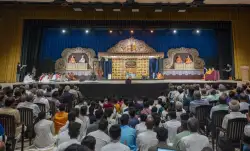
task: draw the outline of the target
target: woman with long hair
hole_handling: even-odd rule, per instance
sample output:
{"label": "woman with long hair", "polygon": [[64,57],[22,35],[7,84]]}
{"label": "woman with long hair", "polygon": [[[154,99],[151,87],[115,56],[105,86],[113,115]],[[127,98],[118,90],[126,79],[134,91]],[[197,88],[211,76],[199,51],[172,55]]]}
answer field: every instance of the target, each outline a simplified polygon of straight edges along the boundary
{"label": "woman with long hair", "polygon": [[53,137],[54,130],[53,121],[47,120],[46,119],[46,113],[44,112],[40,112],[38,115],[37,119],[35,120],[34,127],[35,134],[36,136],[34,140],[34,145],[35,147],[40,149],[49,148],[53,148],[56,140],[54,136]]}

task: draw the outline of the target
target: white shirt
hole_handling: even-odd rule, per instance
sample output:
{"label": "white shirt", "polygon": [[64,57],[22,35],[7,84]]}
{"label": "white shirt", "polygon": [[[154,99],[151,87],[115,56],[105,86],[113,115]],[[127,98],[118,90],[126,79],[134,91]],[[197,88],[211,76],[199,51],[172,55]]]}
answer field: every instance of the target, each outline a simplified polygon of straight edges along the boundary
{"label": "white shirt", "polygon": [[249,124],[245,126],[244,131],[245,136],[246,136],[250,137],[250,125]]}
{"label": "white shirt", "polygon": [[84,136],[85,136],[87,131],[88,126],[89,128],[90,122],[89,117],[87,116],[82,116],[80,113],[79,118],[81,121],[82,119],[83,126],[82,124],[83,128],[83,133],[82,131],[83,135]]}
{"label": "white shirt", "polygon": [[181,139],[180,143],[180,147],[181,151],[200,151],[205,147],[209,147],[209,141],[207,137],[203,135],[201,135],[197,133],[192,133],[188,136],[186,136]]}
{"label": "white shirt", "polygon": [[181,117],[180,119],[181,114],[186,113],[186,112],[182,107],[182,111],[178,112],[180,111],[176,111],[176,114],[177,118],[175,118],[179,121],[181,121]]}
{"label": "white shirt", "polygon": [[[86,135],[85,125],[81,119],[77,118],[76,117],[75,122],[76,122],[80,124],[81,124],[80,132],[79,137],[81,138]],[[64,126],[60,128],[59,133],[60,133],[68,129],[68,126],[69,122],[68,120]]]}
{"label": "white shirt", "polygon": [[38,106],[39,105],[33,104],[35,103],[24,101],[26,102],[22,102],[18,104],[17,108],[28,108],[33,110],[33,116],[38,117],[39,112],[40,114],[40,110]]}
{"label": "white shirt", "polygon": [[101,151],[130,151],[130,148],[127,146],[123,144],[118,141],[113,141],[111,142],[107,145],[101,148]]}
{"label": "white shirt", "polygon": [[34,103],[40,103],[45,104],[45,108],[46,112],[49,112],[50,106],[49,107],[49,102],[46,98],[40,97],[36,97],[33,102]]}
{"label": "white shirt", "polygon": [[166,115],[169,113],[165,110],[162,111],[161,119],[164,120],[166,119]]}
{"label": "white shirt", "polygon": [[79,143],[77,139],[70,139],[70,140],[61,144],[56,148],[55,147],[54,151],[63,151],[68,147],[73,144],[80,144],[80,141]]}
{"label": "white shirt", "polygon": [[109,143],[110,143],[111,140],[109,136],[104,132],[100,130],[99,130],[92,132],[87,135],[93,136],[96,140],[95,151],[101,151],[101,148]]}
{"label": "white shirt", "polygon": [[[56,141],[56,146],[58,146],[63,143],[66,142],[68,142],[70,139],[70,137],[68,133],[70,131],[67,129],[64,131],[59,133]],[[80,136],[79,135],[77,140],[80,142],[81,140]]]}
{"label": "white shirt", "polygon": [[38,148],[45,148],[51,146],[53,146],[56,140],[55,139],[52,133],[54,131],[54,127],[53,122],[45,119],[42,120],[35,124],[34,129],[36,136],[34,140],[34,145]]}
{"label": "white shirt", "polygon": [[158,141],[156,137],[156,133],[154,131],[150,130],[146,130],[145,132],[140,133],[137,137],[136,141],[137,147],[138,147],[140,151],[148,151],[149,148],[158,144]]}
{"label": "white shirt", "polygon": [[166,96],[158,96],[160,97],[157,97],[161,99],[163,103],[166,103]]}
{"label": "white shirt", "polygon": [[147,130],[147,128],[145,124],[145,122],[140,122],[142,123],[137,124],[135,127],[137,135]]}
{"label": "white shirt", "polygon": [[247,110],[249,110],[249,104],[246,102],[240,102],[240,111]]}
{"label": "white shirt", "polygon": [[177,129],[181,126],[181,122],[175,119],[168,121],[163,124],[163,127],[167,129],[168,131],[168,135],[167,144],[170,146],[172,146],[176,135],[177,133]]}

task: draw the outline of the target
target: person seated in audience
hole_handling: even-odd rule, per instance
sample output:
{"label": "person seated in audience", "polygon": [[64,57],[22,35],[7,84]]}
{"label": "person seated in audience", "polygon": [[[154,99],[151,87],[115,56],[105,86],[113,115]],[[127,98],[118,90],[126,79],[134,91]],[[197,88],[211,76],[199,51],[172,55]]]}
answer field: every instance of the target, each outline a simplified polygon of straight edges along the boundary
{"label": "person seated in audience", "polygon": [[157,132],[157,130],[163,125],[159,125],[161,124],[161,118],[159,114],[155,113],[153,114],[152,115],[154,122],[154,126],[153,131],[156,132]]}
{"label": "person seated in audience", "polygon": [[118,122],[115,118],[114,120],[112,115],[113,113],[113,108],[106,108],[104,111],[104,119],[105,117],[108,121],[109,125],[108,124],[108,129],[113,125],[118,123]]}
{"label": "person seated in audience", "polygon": [[186,113],[186,112],[183,108],[183,104],[181,102],[177,101],[175,104],[176,114],[176,119],[179,121],[181,121],[181,117],[180,119],[181,114]]}
{"label": "person seated in audience", "polygon": [[95,137],[91,136],[88,136],[84,137],[84,138],[81,143],[81,145],[85,146],[88,150],[89,151],[97,151],[95,147],[96,143],[96,141]]}
{"label": "person seated in audience", "polygon": [[168,113],[168,111],[169,105],[167,104],[164,105],[164,110],[162,112],[161,116],[161,120],[165,120]]}
{"label": "person seated in audience", "polygon": [[85,136],[87,131],[87,129],[90,123],[90,120],[88,116],[87,115],[87,110],[88,110],[87,106],[82,106],[80,110],[79,118],[82,122],[84,124],[83,127],[84,131],[82,135],[83,136]]}
{"label": "person seated in audience", "polygon": [[59,92],[58,91],[54,91],[52,94],[52,96],[51,100],[48,100],[55,103],[56,107],[59,107],[60,103],[61,104],[59,100]]}
{"label": "person seated in audience", "polygon": [[175,101],[178,101],[183,102],[183,99],[185,94],[182,86],[177,86],[177,91],[179,92],[178,96],[177,96]]}
{"label": "person seated in audience", "polygon": [[196,91],[198,90],[194,91],[194,101],[191,101],[190,104],[190,111],[191,113],[195,113],[196,107],[198,107],[202,105],[209,105],[209,102],[206,100],[202,100],[201,97],[200,91]]}
{"label": "person seated in audience", "polygon": [[[102,119],[103,114],[103,110],[100,108],[96,110],[95,113],[96,121],[92,124],[89,125],[87,129],[87,134],[88,134],[97,130],[98,130],[100,120]],[[108,129],[107,129],[105,131],[108,135],[107,131],[108,133]]]}
{"label": "person seated in audience", "polygon": [[54,151],[63,151],[68,147],[73,144],[80,144],[79,139],[78,140],[80,132],[81,124],[80,124],[76,122],[71,122],[70,124],[69,122],[68,129],[68,134],[70,137],[71,138],[67,141],[60,144]]}
{"label": "person seated in audience", "polygon": [[141,133],[137,136],[136,143],[139,150],[140,151],[148,151],[149,148],[158,144],[158,141],[156,137],[156,133],[153,130],[154,125],[154,121],[152,117],[148,117],[146,121],[147,130],[146,131]]}
{"label": "person seated in audience", "polygon": [[44,97],[48,99],[49,100],[53,99],[52,98],[52,91],[51,93],[52,89],[49,85],[46,89],[46,92],[44,93]]}
{"label": "person seated in audience", "polygon": [[[81,127],[81,125],[78,120],[78,123],[76,120],[76,113],[74,111],[70,111],[72,112],[68,113],[68,120],[66,124],[59,130],[59,132],[56,142],[56,146],[60,146],[59,145],[70,140],[69,131],[69,125],[70,123],[74,123],[75,122],[80,124]],[[79,135],[77,139],[80,143],[81,139],[81,136]]]}
{"label": "person seated in audience", "polygon": [[104,109],[111,108],[113,108],[114,107],[112,103],[112,100],[110,99],[108,99],[104,102],[103,107]]}
{"label": "person seated in audience", "polygon": [[16,128],[15,136],[18,140],[21,135],[22,126],[20,120],[20,114],[18,110],[13,108],[14,107],[15,99],[14,97],[8,97],[5,101],[5,107],[1,108],[0,109],[0,114],[9,115],[14,116],[16,127]]}
{"label": "person seated in audience", "polygon": [[72,106],[74,99],[74,98],[73,94],[69,93],[70,88],[67,84],[67,86],[65,86],[64,91],[59,100],[60,100],[61,103],[65,104],[65,106],[68,106],[68,111],[71,111]]}
{"label": "person seated in audience", "polygon": [[130,107],[129,110],[129,116],[130,116],[128,125],[133,128],[135,128],[136,125],[139,124],[139,120],[138,120],[136,116],[135,118],[136,111],[134,107]]}
{"label": "person seated in audience", "polygon": [[208,96],[207,91],[205,88],[203,89],[201,89],[201,99],[206,100]]}
{"label": "person seated in audience", "polygon": [[157,113],[158,110],[156,106],[153,106],[151,110],[151,114]]}
{"label": "person seated in audience", "polygon": [[17,108],[29,108],[33,110],[33,114],[34,118],[38,117],[38,115],[40,112],[40,108],[38,107],[39,106],[33,103],[34,97],[35,96],[31,93],[32,94],[26,95],[28,96],[24,95],[20,98],[25,101],[20,103],[17,105]]}
{"label": "person seated in audience", "polygon": [[54,123],[55,130],[55,134],[59,134],[58,133],[60,129],[60,128],[64,126],[68,120],[68,114],[69,113],[65,112],[65,106],[64,104],[60,104],[59,107],[59,112],[56,113],[53,119]]}
{"label": "person seated in audience", "polygon": [[240,111],[245,111],[249,109],[249,102],[248,104],[249,99],[247,95],[245,93],[241,93],[239,96],[240,106]]}
{"label": "person seated in audience", "polygon": [[158,144],[149,148],[148,151],[157,151],[158,148],[163,149],[168,149],[172,150],[173,148],[167,145],[166,142],[168,138],[168,130],[162,127],[161,127],[157,130],[156,134],[157,132],[157,138],[159,142],[158,143]]}
{"label": "person seated in audience", "polygon": [[4,107],[5,100],[5,98],[6,100],[5,95],[3,91],[0,91],[0,108]]}
{"label": "person seated in audience", "polygon": [[163,103],[166,103],[167,98],[164,92],[161,92],[159,97],[157,97],[161,99]]}
{"label": "person seated in audience", "polygon": [[174,102],[179,94],[179,93],[176,88],[178,88],[173,85],[171,85],[169,89],[170,91],[168,95],[168,98],[170,102]]}
{"label": "person seated in audience", "polygon": [[95,106],[90,106],[88,110],[89,112],[88,116],[89,120],[89,123],[92,124],[96,121],[96,118],[94,114]]}
{"label": "person seated in audience", "polygon": [[33,103],[40,103],[45,104],[45,108],[46,114],[49,114],[49,110],[50,108],[48,100],[45,98],[44,99],[44,94],[43,90],[39,89],[40,90],[37,90],[36,98],[34,99]]}
{"label": "person seated in audience", "polygon": [[108,126],[108,121],[105,119],[101,119],[103,120],[100,120],[98,128],[99,129],[88,134],[88,136],[92,136],[96,139],[95,150],[96,151],[101,151],[101,148],[111,142],[111,139],[110,138],[106,133]]}
{"label": "person seated in audience", "polygon": [[249,113],[245,114],[247,115],[248,124],[245,126],[244,130],[244,134],[243,139],[244,143],[247,143],[243,145],[243,151],[250,151],[250,145],[249,147],[250,143],[250,117]]}
{"label": "person seated in audience", "polygon": [[210,119],[212,119],[213,112],[218,111],[222,111],[220,110],[227,111],[228,111],[227,98],[227,96],[224,92],[219,98],[219,104],[211,108],[210,113]]}
{"label": "person seated in audience", "polygon": [[168,146],[173,146],[173,144],[175,137],[177,133],[177,129],[181,126],[181,122],[176,119],[177,118],[176,113],[175,111],[171,111],[170,113],[169,111],[168,117],[169,121],[165,122],[163,125],[163,127],[167,129],[168,131],[168,138],[167,142]]}
{"label": "person seated in audience", "polygon": [[237,100],[236,96],[236,92],[232,90],[230,91],[229,91],[228,95],[227,104],[229,104],[229,103],[232,99],[236,99]]}
{"label": "person seated in audience", "polygon": [[246,94],[248,97],[249,98],[248,103],[250,103],[250,88],[247,88],[246,90]]}
{"label": "person seated in audience", "polygon": [[116,124],[114,125],[112,125],[109,130],[110,138],[111,136],[111,142],[103,147],[102,146],[101,151],[130,151],[130,148],[127,146],[121,143],[120,144],[121,130],[120,125]]}
{"label": "person seated in audience", "polygon": [[215,89],[212,89],[210,93],[206,98],[207,101],[218,101],[219,97],[219,96],[216,91]]}
{"label": "person seated in audience", "polygon": [[173,148],[177,151],[181,151],[180,148],[180,143],[182,138],[191,134],[189,130],[188,129],[187,124],[188,118],[187,116],[183,116],[181,120],[181,127],[179,127],[177,131],[179,131],[179,132],[175,137],[173,144]]}
{"label": "person seated in audience", "polygon": [[149,109],[149,102],[148,101],[144,101],[143,106],[144,104],[144,108],[143,109],[140,113],[140,114],[144,114],[149,115],[151,114],[151,109]]}
{"label": "person seated in audience", "polygon": [[147,120],[147,115],[145,114],[141,114],[140,117],[140,123],[135,126],[136,131],[137,135],[147,130],[147,128],[145,124],[146,118]]}
{"label": "person seated in audience", "polygon": [[181,137],[180,146],[180,150],[183,151],[199,151],[203,149],[205,147],[209,147],[209,141],[207,137],[198,133],[199,125],[199,120],[193,117],[191,119],[190,117],[188,121],[187,122],[187,126],[191,134],[182,138]]}
{"label": "person seated in audience", "polygon": [[39,149],[52,148],[54,147],[54,144],[56,140],[54,136],[53,137],[54,129],[53,122],[49,120],[46,120],[46,114],[45,112],[41,112],[38,114],[38,118],[36,120],[34,124],[34,129],[36,136],[33,143],[34,143],[34,146]]}
{"label": "person seated in audience", "polygon": [[137,150],[136,141],[136,131],[133,127],[132,129],[128,124],[129,124],[129,115],[125,114],[123,114],[120,119],[121,125],[121,135],[120,142],[126,145],[131,149],[129,150],[135,151]]}

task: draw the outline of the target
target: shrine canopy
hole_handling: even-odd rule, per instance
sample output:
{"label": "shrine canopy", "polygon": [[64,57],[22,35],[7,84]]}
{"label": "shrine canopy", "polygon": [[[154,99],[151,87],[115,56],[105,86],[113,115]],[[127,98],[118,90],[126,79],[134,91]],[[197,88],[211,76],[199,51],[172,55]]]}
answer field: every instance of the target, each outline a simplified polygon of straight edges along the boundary
{"label": "shrine canopy", "polygon": [[98,55],[99,58],[164,58],[164,52],[156,52],[153,48],[149,47],[146,43],[140,40],[135,39],[132,37],[127,39],[126,39],[119,42],[113,47],[107,50],[109,51],[105,52],[99,52]]}

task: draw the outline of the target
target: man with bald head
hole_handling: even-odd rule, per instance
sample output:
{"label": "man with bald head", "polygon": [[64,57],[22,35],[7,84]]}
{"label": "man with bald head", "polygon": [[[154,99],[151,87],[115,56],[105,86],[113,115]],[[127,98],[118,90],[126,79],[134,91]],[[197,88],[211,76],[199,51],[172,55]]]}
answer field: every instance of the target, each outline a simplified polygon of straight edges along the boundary
{"label": "man with bald head", "polygon": [[136,139],[137,146],[139,149],[139,151],[148,151],[149,148],[158,144],[158,140],[156,136],[157,135],[156,132],[153,131],[154,123],[154,121],[152,117],[148,117],[146,121],[146,124],[147,130],[141,133],[137,136],[137,141]]}

